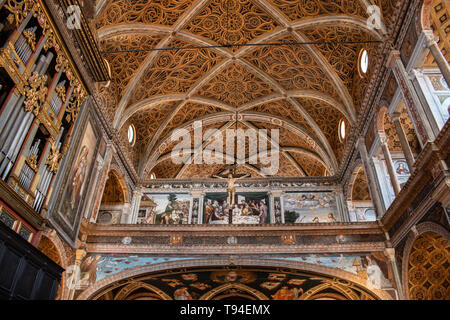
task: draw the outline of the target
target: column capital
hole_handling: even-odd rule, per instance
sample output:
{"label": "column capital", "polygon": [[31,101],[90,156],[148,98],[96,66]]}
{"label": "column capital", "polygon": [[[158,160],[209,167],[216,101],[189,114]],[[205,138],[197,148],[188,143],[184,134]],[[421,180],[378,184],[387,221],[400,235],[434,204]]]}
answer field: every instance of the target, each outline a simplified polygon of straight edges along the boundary
{"label": "column capital", "polygon": [[382,133],[378,132],[378,134],[380,141],[383,145],[386,145],[388,141],[388,139],[386,135],[384,134],[386,133]]}
{"label": "column capital", "polygon": [[428,48],[434,45],[436,45],[439,40],[439,37],[435,35],[433,31],[430,29],[428,30],[423,30],[422,32],[425,38],[425,46]]}
{"label": "column capital", "polygon": [[387,67],[392,69],[394,66],[395,61],[397,61],[397,59],[400,59],[400,54],[399,50],[392,50],[389,55],[386,65]]}
{"label": "column capital", "polygon": [[390,261],[395,261],[395,248],[385,248],[385,253],[387,257],[388,257]]}

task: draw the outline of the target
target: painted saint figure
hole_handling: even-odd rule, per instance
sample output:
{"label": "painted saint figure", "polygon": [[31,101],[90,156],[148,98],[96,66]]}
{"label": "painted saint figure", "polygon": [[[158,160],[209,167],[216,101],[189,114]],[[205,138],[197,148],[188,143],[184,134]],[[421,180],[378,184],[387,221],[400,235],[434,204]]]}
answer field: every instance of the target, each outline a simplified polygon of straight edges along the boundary
{"label": "painted saint figure", "polygon": [[81,197],[84,186],[84,182],[85,180],[88,157],[89,150],[87,146],[83,146],[79,158],[72,180],[72,189],[70,205],[72,210],[74,209],[75,205],[79,201],[79,197]]}

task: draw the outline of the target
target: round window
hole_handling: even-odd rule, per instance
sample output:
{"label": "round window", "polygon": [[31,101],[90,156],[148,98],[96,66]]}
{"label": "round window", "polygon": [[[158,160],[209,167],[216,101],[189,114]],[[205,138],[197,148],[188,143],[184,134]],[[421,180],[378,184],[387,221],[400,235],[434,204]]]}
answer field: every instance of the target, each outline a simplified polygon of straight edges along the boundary
{"label": "round window", "polygon": [[361,75],[365,75],[367,73],[369,64],[369,56],[367,50],[363,49],[360,54],[359,61],[359,68]]}
{"label": "round window", "polygon": [[128,140],[131,145],[134,145],[135,141],[135,129],[133,125],[130,125],[128,128]]}

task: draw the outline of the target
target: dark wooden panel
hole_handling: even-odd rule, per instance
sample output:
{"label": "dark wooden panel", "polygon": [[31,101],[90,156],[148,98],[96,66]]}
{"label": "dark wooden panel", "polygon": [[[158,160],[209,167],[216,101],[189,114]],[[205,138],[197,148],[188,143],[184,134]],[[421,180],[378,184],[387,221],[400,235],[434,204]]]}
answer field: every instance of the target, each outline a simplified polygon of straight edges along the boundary
{"label": "dark wooden panel", "polygon": [[57,289],[63,269],[44,254],[9,228],[2,222],[0,222],[0,299],[5,300],[13,300],[17,299],[24,300],[32,300],[36,299],[43,300],[51,300],[55,298]]}

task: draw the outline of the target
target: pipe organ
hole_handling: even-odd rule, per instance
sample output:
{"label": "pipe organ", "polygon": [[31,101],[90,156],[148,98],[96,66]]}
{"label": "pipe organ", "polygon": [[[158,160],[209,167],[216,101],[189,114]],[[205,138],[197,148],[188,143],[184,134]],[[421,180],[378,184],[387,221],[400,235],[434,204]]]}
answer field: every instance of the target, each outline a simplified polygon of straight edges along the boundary
{"label": "pipe organ", "polygon": [[0,178],[5,182],[38,213],[45,217],[45,207],[52,190],[52,184],[60,163],[66,153],[71,140],[72,129],[79,111],[87,96],[87,92],[75,68],[70,60],[69,55],[52,23],[43,3],[38,0],[2,0],[0,4],[0,46]]}

